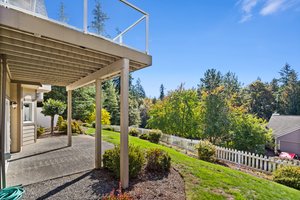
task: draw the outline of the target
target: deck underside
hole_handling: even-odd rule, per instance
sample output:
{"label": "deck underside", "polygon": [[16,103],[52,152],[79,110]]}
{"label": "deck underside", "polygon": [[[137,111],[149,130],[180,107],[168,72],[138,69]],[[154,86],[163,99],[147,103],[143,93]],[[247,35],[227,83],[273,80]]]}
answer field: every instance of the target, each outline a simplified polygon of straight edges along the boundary
{"label": "deck underside", "polygon": [[[87,34],[53,22],[11,9],[0,6],[0,54],[6,55],[9,72],[12,80],[21,81],[28,81],[61,86],[67,86],[81,79],[114,63],[123,58],[128,58],[130,61],[130,71],[134,71],[151,65],[152,59],[149,55],[115,43],[107,39]],[[110,74],[106,74],[105,79],[111,78],[118,75],[119,72],[106,70]]]}

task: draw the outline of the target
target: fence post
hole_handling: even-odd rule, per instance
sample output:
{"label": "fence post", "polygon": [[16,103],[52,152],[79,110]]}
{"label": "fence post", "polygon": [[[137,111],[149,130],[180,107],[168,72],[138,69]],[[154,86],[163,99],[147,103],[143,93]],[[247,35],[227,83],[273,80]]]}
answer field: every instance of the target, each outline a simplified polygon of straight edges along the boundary
{"label": "fence post", "polygon": [[267,160],[267,156],[264,156],[264,171],[267,171],[267,163],[268,165]]}
{"label": "fence post", "polygon": [[255,162],[256,158],[254,153],[252,153],[252,167],[255,168]]}

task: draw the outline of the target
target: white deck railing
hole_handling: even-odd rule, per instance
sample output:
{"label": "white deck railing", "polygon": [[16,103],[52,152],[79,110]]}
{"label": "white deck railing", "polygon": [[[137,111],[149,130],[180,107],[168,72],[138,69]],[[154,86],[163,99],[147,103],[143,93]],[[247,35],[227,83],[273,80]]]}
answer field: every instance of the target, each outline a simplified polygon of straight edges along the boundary
{"label": "white deck railing", "polygon": [[[271,172],[275,171],[278,167],[283,166],[289,165],[294,166],[300,166],[300,160],[283,159],[276,157],[269,157],[248,152],[240,151],[233,149],[225,148],[216,146],[216,158],[219,160],[229,162],[237,165],[238,168],[244,166],[257,170],[265,172]],[[167,134],[163,134],[160,140],[164,143],[183,150],[188,151],[196,155],[197,155],[197,151],[196,146],[200,140],[193,140]],[[141,134],[146,133],[146,134],[151,130],[147,129],[137,128]],[[120,126],[111,126],[115,131],[120,132]]]}
{"label": "white deck railing", "polygon": [[[93,33],[88,31],[88,27],[89,11],[88,4],[89,6],[88,0],[82,0],[82,13],[83,17],[82,29],[75,26],[70,25],[65,22],[61,22],[57,20],[52,19],[47,16],[47,11],[45,10],[41,13],[37,7],[39,0],[31,0],[27,1],[19,0],[0,0],[0,6],[2,6],[13,9],[44,19],[67,27],[72,29],[96,36],[106,39],[118,44],[122,45],[127,46],[123,40],[124,36],[131,30],[139,24],[145,21],[145,48],[143,51],[144,53],[149,54],[149,14],[141,9],[125,0],[119,0],[120,2],[129,7],[142,14],[142,17],[140,18],[131,25],[120,32],[117,36],[112,39],[104,36]],[[78,3],[78,1],[75,2]]]}

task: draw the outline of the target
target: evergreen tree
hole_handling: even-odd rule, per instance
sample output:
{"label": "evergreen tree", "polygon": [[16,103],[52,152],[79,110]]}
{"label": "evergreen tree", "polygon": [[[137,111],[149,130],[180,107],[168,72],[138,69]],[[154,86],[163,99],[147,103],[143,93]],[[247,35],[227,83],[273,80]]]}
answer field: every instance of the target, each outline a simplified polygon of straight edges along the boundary
{"label": "evergreen tree", "polygon": [[162,101],[164,99],[165,95],[164,91],[165,89],[163,84],[161,84],[160,89],[160,94],[159,99]]}
{"label": "evergreen tree", "polygon": [[119,125],[120,123],[120,110],[118,98],[113,81],[111,80],[107,81],[106,82],[107,87],[104,91],[106,97],[105,98],[103,104],[103,108],[105,108],[110,114],[111,118],[110,120],[112,125]]}
{"label": "evergreen tree", "polygon": [[200,84],[198,85],[200,94],[202,90],[205,90],[209,92],[217,88],[217,87],[221,86],[222,82],[222,76],[221,72],[216,70],[217,69],[208,69],[204,74],[204,78],[201,78],[200,80]]}
{"label": "evergreen tree", "polygon": [[59,10],[59,21],[63,23],[67,23],[68,22],[68,18],[65,13],[65,5],[61,0]]}
{"label": "evergreen tree", "polygon": [[139,126],[141,122],[140,116],[139,105],[137,100],[134,96],[130,95],[129,96],[129,126]]}
{"label": "evergreen tree", "polygon": [[93,12],[93,19],[91,23],[91,28],[96,31],[97,34],[99,35],[103,35],[105,32],[105,21],[107,21],[109,19],[107,15],[102,11],[102,9],[101,5],[100,0],[95,0],[95,9],[94,7],[92,14]]}
{"label": "evergreen tree", "polygon": [[248,102],[247,102],[249,110],[249,112],[256,115],[261,118],[268,120],[269,120],[276,108],[276,101],[273,94],[268,85],[258,80],[249,85],[246,90],[247,92]]}
{"label": "evergreen tree", "polygon": [[284,67],[280,70],[279,75],[280,73],[280,78],[279,80],[282,84],[284,86],[288,84],[289,80],[291,75],[296,73],[294,69],[292,69],[292,68],[287,62]]}

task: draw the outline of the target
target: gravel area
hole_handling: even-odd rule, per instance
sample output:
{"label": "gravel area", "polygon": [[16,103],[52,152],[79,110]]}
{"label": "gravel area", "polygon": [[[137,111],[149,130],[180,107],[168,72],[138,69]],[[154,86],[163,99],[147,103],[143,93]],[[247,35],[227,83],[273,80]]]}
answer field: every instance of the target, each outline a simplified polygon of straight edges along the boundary
{"label": "gravel area", "polygon": [[[110,173],[103,169],[99,170],[93,170],[45,181],[25,186],[25,193],[22,200],[40,199],[38,200],[47,199],[62,199],[66,200],[71,199],[79,199],[83,200],[87,199],[91,200],[96,199],[100,199],[105,195],[109,194],[112,190],[118,188],[118,183],[115,178],[112,177]],[[143,171],[139,177],[133,180],[131,180],[129,189],[126,191],[135,199],[146,200],[151,199],[162,200],[166,200],[170,199],[175,200],[181,200],[185,199],[185,195],[184,182],[180,174],[172,168],[169,173],[151,174]]]}

